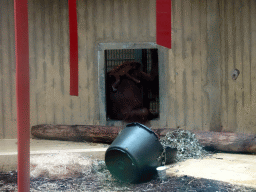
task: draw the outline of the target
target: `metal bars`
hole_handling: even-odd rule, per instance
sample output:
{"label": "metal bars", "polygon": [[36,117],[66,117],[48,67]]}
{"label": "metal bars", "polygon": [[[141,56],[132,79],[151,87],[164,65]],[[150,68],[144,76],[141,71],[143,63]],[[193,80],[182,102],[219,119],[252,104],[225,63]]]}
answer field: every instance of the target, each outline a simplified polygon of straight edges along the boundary
{"label": "metal bars", "polygon": [[[151,57],[151,53],[150,49],[113,49],[109,50],[105,50],[105,65],[106,73],[113,69],[115,67],[119,65],[120,65],[126,61],[132,61],[134,60],[139,62],[142,63],[142,70],[147,73],[151,73],[152,62]],[[145,90],[147,89],[143,90],[143,95],[144,105],[149,102],[149,106],[144,106],[149,108],[151,112],[160,114],[159,113],[159,94],[156,94],[158,95],[152,93],[152,90]]]}

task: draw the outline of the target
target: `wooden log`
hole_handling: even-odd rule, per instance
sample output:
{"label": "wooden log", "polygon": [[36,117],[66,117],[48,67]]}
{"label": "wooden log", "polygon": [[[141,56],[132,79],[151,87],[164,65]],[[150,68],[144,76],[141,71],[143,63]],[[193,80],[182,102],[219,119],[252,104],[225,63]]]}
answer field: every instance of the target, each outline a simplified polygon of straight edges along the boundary
{"label": "wooden log", "polygon": [[[41,125],[37,125],[32,127],[31,132],[34,137],[44,139],[62,140],[73,141],[84,141],[104,143],[110,143],[117,137],[119,132],[124,128],[120,126],[110,126],[88,125],[51,125],[43,124]],[[204,147],[208,147],[212,148],[216,150],[228,152],[237,152],[256,153],[256,134],[248,134],[225,132],[210,132],[190,131],[194,133],[200,144]],[[153,129],[160,138],[164,137],[168,131],[172,131],[177,129],[167,128],[160,128],[156,129]]]}
{"label": "wooden log", "polygon": [[75,141],[85,141],[103,143],[112,143],[112,142],[117,136],[119,132],[123,129],[122,127],[114,126],[109,126],[87,125],[56,125],[46,124],[42,124],[40,125],[32,126],[31,133],[34,137],[42,139],[56,140]]}
{"label": "wooden log", "polygon": [[[254,134],[233,133],[231,132],[208,132],[196,131],[192,131],[190,132],[194,133],[200,144],[204,147],[213,149],[219,151],[227,152],[256,153],[256,135]],[[160,128],[156,131],[160,137],[164,137],[165,136],[167,132],[175,130],[176,129]]]}
{"label": "wooden log", "polygon": [[256,153],[256,135],[254,134],[233,133],[229,132],[193,132],[196,136],[202,146],[207,147],[209,147],[220,151],[231,152],[237,152]]}

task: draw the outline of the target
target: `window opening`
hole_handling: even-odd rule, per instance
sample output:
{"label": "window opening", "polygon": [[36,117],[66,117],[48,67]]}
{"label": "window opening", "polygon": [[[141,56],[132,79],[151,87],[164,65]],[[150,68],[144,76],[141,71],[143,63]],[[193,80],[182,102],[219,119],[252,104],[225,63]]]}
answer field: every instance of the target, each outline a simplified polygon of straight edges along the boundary
{"label": "window opening", "polygon": [[[106,50],[104,51],[105,59],[105,64],[106,74],[114,68],[122,64],[127,61],[136,61],[140,63],[141,63],[141,70],[146,73],[149,74],[151,73],[152,65],[152,58],[155,58],[158,66],[158,53],[157,49],[112,49],[110,50]],[[148,86],[144,87],[143,87],[142,91],[143,103],[143,107],[145,107],[149,109],[152,114],[157,118],[159,117],[159,77],[157,74],[154,81],[148,83]],[[108,104],[106,105],[107,109],[107,120],[111,120],[110,114]],[[107,84],[107,80],[106,78],[105,81]],[[106,97],[107,99],[107,94]],[[107,74],[106,77],[107,78]]]}

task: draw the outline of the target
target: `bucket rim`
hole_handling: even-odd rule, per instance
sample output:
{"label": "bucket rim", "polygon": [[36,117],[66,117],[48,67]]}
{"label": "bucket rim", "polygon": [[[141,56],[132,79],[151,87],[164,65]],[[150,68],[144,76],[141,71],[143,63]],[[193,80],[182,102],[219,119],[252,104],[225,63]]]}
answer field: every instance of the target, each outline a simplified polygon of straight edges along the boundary
{"label": "bucket rim", "polygon": [[[113,148],[108,148],[105,154],[105,161],[107,168],[108,166],[106,162],[107,154],[107,153],[111,151],[116,150],[121,152],[127,155],[129,159],[130,158],[131,159],[135,166],[136,167],[137,175],[134,179],[129,181],[125,181],[123,180],[124,182],[133,183],[138,181],[138,179],[139,181],[142,174],[141,169],[141,168],[134,157],[127,151],[122,149],[123,148],[117,147],[111,147]],[[118,178],[119,177],[113,174],[114,176]],[[109,168],[108,169],[109,171]]]}
{"label": "bucket rim", "polygon": [[135,160],[137,159],[133,157],[128,151],[121,148],[122,147],[117,147],[116,146],[112,147],[109,147],[106,151],[105,155],[105,159],[106,161],[107,152],[114,150],[120,151],[128,155],[128,156],[132,161],[132,163],[133,161],[135,165],[139,170],[141,168],[137,162],[139,161]]}
{"label": "bucket rim", "polygon": [[151,133],[153,133],[156,137],[158,140],[158,136],[157,135],[153,130],[146,126],[140,123],[136,122],[133,122],[128,124],[127,123],[126,127],[138,126],[146,130]]}

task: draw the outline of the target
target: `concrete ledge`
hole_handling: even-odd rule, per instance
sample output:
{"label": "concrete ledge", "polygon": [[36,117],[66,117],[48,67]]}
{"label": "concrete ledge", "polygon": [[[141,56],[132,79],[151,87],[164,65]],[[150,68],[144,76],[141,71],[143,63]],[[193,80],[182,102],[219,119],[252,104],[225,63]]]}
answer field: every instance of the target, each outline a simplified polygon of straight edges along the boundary
{"label": "concrete ledge", "polygon": [[[51,140],[39,140],[31,139],[30,146],[30,153],[31,157],[37,155],[47,154],[70,153],[77,153],[80,155],[88,157],[95,159],[104,160],[105,154],[106,149],[107,151],[107,146],[102,144],[98,144],[82,142],[59,141]],[[13,171],[17,169],[17,140],[15,139],[6,139],[4,140],[0,140],[0,171],[6,172],[9,171]]]}

